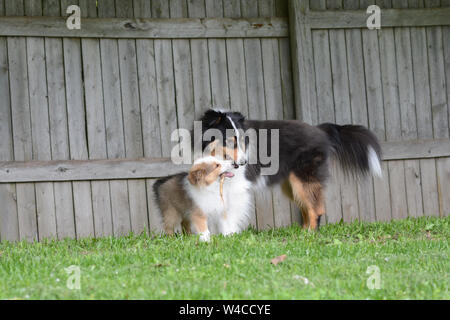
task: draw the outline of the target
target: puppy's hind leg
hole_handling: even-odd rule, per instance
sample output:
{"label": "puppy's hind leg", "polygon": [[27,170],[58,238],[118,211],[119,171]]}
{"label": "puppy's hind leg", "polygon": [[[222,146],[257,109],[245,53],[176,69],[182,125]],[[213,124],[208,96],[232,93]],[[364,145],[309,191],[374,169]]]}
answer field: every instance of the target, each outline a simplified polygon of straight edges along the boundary
{"label": "puppy's hind leg", "polygon": [[180,225],[182,221],[182,217],[181,216],[178,212],[173,206],[169,205],[168,207],[163,210],[162,210],[164,229],[166,234],[169,235],[173,235],[175,232],[176,228]]}
{"label": "puppy's hind leg", "polygon": [[200,241],[209,242],[210,240],[210,232],[208,228],[207,217],[199,208],[196,208],[191,214],[191,223],[192,231],[195,233],[200,235]]}

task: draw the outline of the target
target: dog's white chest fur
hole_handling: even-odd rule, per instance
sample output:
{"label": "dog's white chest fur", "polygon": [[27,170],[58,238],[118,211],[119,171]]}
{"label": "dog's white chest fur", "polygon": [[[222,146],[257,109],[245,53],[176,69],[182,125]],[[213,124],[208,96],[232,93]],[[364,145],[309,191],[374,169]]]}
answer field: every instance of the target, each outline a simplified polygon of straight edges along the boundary
{"label": "dog's white chest fur", "polygon": [[211,233],[216,234],[220,233],[225,235],[240,232],[248,226],[249,220],[249,214],[251,207],[250,183],[245,177],[245,166],[233,171],[235,175],[233,178],[225,178],[223,189],[223,200],[220,194],[220,184],[218,180],[206,187],[195,187],[186,182],[187,190],[191,198],[195,203],[208,217],[208,227]]}

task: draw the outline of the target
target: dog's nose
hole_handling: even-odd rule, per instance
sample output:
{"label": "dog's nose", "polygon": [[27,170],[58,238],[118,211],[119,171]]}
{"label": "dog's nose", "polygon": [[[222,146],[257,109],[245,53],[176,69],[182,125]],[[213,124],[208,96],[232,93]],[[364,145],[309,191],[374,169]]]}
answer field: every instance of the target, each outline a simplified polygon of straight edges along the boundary
{"label": "dog's nose", "polygon": [[233,165],[235,169],[238,169],[239,167],[239,165],[235,162],[233,162]]}

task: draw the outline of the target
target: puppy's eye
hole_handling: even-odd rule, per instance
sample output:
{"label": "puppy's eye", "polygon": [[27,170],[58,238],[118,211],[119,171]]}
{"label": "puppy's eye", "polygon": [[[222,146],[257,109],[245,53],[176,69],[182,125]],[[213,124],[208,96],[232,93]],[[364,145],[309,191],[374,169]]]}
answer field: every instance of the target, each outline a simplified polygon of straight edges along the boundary
{"label": "puppy's eye", "polygon": [[220,168],[220,164],[216,164],[217,169],[219,166]]}

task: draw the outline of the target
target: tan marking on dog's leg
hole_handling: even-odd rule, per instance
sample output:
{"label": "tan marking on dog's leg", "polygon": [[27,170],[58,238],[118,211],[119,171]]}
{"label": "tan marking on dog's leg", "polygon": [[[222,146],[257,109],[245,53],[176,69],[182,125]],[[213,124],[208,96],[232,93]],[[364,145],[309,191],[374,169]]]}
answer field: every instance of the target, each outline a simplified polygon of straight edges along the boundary
{"label": "tan marking on dog's leg", "polygon": [[196,231],[197,232],[204,232],[208,230],[207,223],[207,216],[198,208],[194,210],[191,215],[191,219],[192,225]]}
{"label": "tan marking on dog's leg", "polygon": [[200,234],[200,241],[204,241],[208,242],[210,239],[210,233],[208,229],[207,220],[207,216],[198,208],[197,208],[192,212],[191,217],[192,226],[196,233]]}
{"label": "tan marking on dog's leg", "polygon": [[289,181],[293,190],[294,198],[299,206],[303,208],[306,212],[302,211],[303,221],[303,227],[309,227],[309,229],[316,229],[319,216],[323,215],[325,211],[323,192],[323,186],[318,182],[304,182],[294,174],[292,172],[289,176]]}

